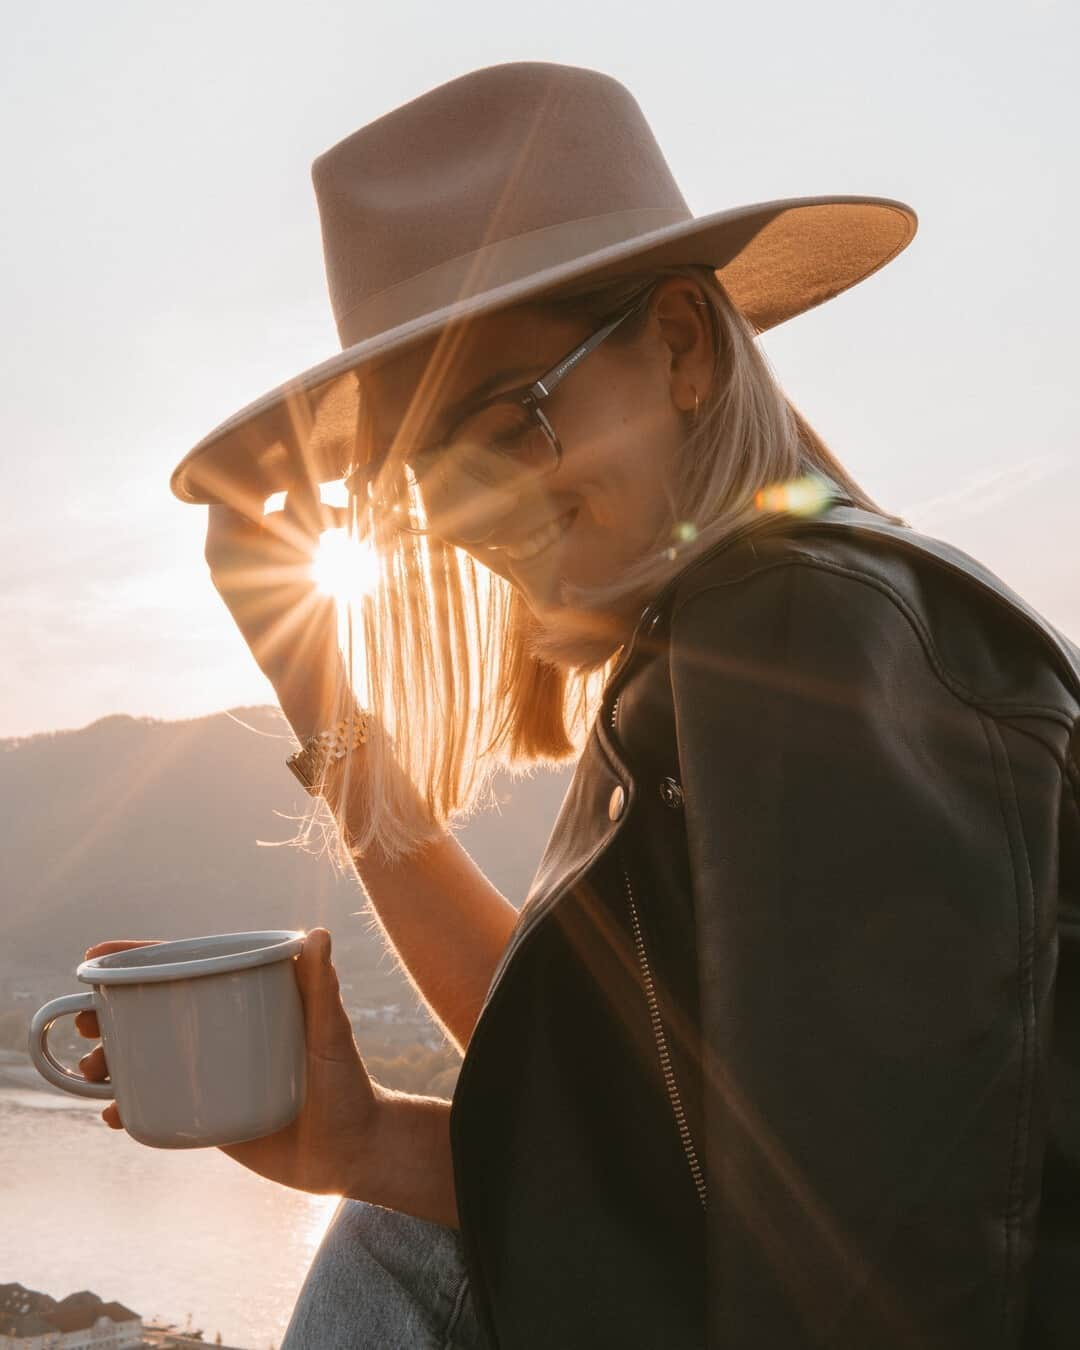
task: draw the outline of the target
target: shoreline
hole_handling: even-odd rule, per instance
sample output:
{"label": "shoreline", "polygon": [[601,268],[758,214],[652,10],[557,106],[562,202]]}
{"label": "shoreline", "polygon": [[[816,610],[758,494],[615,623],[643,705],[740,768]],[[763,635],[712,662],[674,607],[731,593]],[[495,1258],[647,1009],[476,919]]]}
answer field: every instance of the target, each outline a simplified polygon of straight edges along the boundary
{"label": "shoreline", "polygon": [[90,1106],[99,1109],[104,1104],[98,1099],[81,1097],[76,1094],[67,1092],[46,1081],[35,1068],[28,1053],[7,1049],[0,1049],[0,1091],[13,1090],[20,1092],[32,1092],[44,1099],[67,1102],[72,1105]]}

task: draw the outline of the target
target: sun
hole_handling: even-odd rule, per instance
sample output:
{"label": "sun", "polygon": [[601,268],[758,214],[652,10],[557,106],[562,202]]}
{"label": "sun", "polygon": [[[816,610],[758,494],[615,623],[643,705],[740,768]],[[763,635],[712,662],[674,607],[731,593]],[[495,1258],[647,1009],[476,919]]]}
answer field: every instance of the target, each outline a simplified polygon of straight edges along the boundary
{"label": "sun", "polygon": [[377,556],[371,546],[355,539],[344,529],[333,529],[322,534],[312,562],[312,576],[319,591],[330,596],[341,605],[356,602],[375,588],[379,573]]}

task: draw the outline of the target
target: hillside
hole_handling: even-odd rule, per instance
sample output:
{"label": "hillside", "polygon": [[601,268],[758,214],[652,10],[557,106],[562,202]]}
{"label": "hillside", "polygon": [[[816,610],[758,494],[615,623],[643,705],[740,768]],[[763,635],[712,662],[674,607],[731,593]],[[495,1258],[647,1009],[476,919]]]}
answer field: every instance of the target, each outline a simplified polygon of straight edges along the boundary
{"label": "hillside", "polygon": [[[89,944],[112,937],[168,938],[255,928],[328,926],[334,934],[338,963],[362,970],[377,961],[382,948],[359,911],[364,900],[354,879],[337,874],[330,861],[295,847],[260,846],[289,840],[308,801],[282,763],[290,747],[279,714],[268,708],[248,708],[178,723],[115,715],[81,729],[0,742],[0,848],[4,861],[0,893],[4,935],[0,950],[0,977],[71,972]],[[567,771],[497,785],[503,809],[477,815],[458,835],[496,885],[518,906],[523,900],[567,783]]]}

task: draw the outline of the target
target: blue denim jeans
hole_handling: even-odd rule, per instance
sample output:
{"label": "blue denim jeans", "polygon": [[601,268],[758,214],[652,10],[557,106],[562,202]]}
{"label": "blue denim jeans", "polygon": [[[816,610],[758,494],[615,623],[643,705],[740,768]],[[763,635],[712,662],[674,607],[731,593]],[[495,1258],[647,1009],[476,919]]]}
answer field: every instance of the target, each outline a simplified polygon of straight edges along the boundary
{"label": "blue denim jeans", "polygon": [[458,1232],[451,1228],[365,1202],[343,1199],[335,1212],[303,1284],[280,1350],[445,1350],[486,1350],[488,1343],[482,1335],[471,1296]]}

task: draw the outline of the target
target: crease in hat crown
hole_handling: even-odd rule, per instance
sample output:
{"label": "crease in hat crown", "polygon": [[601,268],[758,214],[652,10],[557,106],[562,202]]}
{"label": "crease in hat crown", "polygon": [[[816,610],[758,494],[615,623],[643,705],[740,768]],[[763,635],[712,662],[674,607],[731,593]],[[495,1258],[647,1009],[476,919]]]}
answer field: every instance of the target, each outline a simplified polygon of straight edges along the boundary
{"label": "crease in hat crown", "polygon": [[229,417],[189,451],[173,471],[171,489],[185,502],[231,501],[245,508],[298,481],[340,479],[357,461],[358,375],[450,326],[535,298],[563,286],[688,263],[711,266],[729,298],[759,333],[832,298],[892,261],[914,237],[917,216],[905,203],[878,197],[847,195],[791,198],[732,207],[697,218],[691,214],[639,105],[619,82],[601,72],[548,63],[513,63],[476,70],[429,91],[349,135],[314,161],[312,173],[322,232],[328,289],[342,349]]}
{"label": "crease in hat crown", "polygon": [[619,82],[598,72],[545,63],[516,63],[479,70],[432,90],[350,135],[315,160],[312,175],[320,214],[328,288],[343,347],[374,334],[391,311],[398,320],[535,271],[693,218],[637,102]]}

